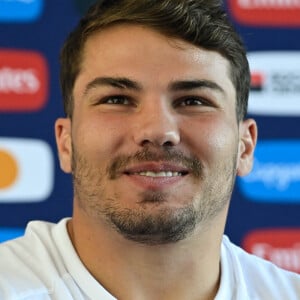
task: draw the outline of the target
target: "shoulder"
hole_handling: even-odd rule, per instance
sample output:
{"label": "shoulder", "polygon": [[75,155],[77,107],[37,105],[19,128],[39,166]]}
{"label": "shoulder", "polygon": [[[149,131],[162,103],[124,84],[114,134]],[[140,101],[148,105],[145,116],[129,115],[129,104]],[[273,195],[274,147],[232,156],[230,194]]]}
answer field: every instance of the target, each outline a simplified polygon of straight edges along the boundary
{"label": "shoulder", "polygon": [[13,258],[18,261],[21,260],[27,265],[30,265],[40,259],[44,259],[47,253],[51,251],[54,244],[52,236],[53,229],[59,225],[47,222],[39,221],[32,221],[27,225],[25,233],[22,237],[12,240],[0,244],[0,265],[9,267],[12,265],[7,262]]}
{"label": "shoulder", "polygon": [[7,260],[13,258],[17,259],[22,259],[27,258],[26,262],[30,263],[32,258],[38,258],[35,256],[40,254],[38,250],[47,243],[49,243],[49,238],[52,226],[56,226],[54,224],[40,221],[33,221],[27,225],[25,233],[22,237],[12,240],[0,244],[0,266],[7,265]]}
{"label": "shoulder", "polygon": [[[33,295],[48,295],[53,288],[54,279],[58,273],[57,265],[59,264],[57,255],[56,246],[52,236],[54,228],[63,227],[63,224],[54,224],[46,222],[35,221],[29,223],[26,229],[25,236],[0,244],[0,299],[32,299]],[[5,298],[2,293],[11,295],[11,298]],[[38,298],[41,299],[49,299],[47,298]]]}
{"label": "shoulder", "polygon": [[227,237],[224,237],[222,244],[222,249],[223,253],[222,258],[227,260],[227,262],[232,264],[232,268],[235,277],[235,281],[248,290],[248,294],[250,294],[250,299],[299,299],[300,291],[300,275],[281,269],[270,262],[248,253],[239,247],[231,243]]}

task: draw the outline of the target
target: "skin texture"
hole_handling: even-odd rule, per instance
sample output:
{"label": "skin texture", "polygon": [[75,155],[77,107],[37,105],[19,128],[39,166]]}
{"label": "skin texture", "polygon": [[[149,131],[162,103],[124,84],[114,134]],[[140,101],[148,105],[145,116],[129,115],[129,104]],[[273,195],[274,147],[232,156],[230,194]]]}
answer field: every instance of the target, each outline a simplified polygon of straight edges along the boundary
{"label": "skin texture", "polygon": [[[166,37],[148,28],[134,25],[116,25],[95,34],[88,39],[85,47],[81,71],[74,85],[74,110],[72,119],[58,119],[55,126],[61,168],[66,172],[72,172],[74,180],[74,213],[68,229],[75,248],[83,262],[96,279],[119,299],[213,299],[217,292],[220,275],[220,246],[235,176],[247,174],[251,170],[257,131],[253,119],[237,122],[235,103],[235,90],[229,76],[229,62],[218,53],[199,48],[183,41]],[[173,172],[172,177],[166,177],[160,172]],[[117,276],[112,270],[118,270]]]}

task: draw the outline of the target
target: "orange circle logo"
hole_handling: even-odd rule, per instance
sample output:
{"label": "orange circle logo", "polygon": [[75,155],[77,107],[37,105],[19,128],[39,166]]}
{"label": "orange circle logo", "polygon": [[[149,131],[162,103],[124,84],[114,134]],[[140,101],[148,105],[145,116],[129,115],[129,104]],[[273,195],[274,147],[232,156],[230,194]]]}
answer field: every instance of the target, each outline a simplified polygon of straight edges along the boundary
{"label": "orange circle logo", "polygon": [[2,189],[6,188],[10,186],[15,182],[18,175],[18,165],[16,161],[12,155],[8,152],[3,150],[0,150],[0,189]]}

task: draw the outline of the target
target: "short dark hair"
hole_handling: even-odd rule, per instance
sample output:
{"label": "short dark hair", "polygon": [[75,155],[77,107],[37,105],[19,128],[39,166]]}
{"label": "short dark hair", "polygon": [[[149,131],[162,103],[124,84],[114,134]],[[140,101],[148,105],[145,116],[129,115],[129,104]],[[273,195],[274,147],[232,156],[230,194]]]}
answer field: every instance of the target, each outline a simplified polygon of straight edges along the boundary
{"label": "short dark hair", "polygon": [[242,41],[230,22],[223,8],[220,0],[109,0],[105,1],[98,1],[89,9],[87,13],[80,21],[76,28],[69,35],[63,47],[61,54],[61,85],[64,102],[64,110],[68,117],[72,117],[73,109],[73,90],[75,81],[80,71],[85,43],[90,36],[96,32],[115,24],[139,24],[157,31],[169,37],[178,38],[185,41],[202,48],[216,51],[228,60],[230,64],[230,76],[236,91],[236,112],[238,121],[244,119],[247,112],[247,108],[250,80],[250,74],[248,62],[246,56],[246,51]]}

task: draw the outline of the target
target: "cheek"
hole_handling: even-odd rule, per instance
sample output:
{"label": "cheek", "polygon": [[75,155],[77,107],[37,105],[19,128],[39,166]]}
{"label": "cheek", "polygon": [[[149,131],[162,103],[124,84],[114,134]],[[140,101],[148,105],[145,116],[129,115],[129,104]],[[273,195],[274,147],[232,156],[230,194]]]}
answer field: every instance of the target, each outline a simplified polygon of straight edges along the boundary
{"label": "cheek", "polygon": [[218,120],[211,120],[208,122],[198,122],[193,124],[189,124],[186,128],[193,128],[193,131],[186,131],[183,138],[187,141],[187,143],[192,150],[200,160],[203,160],[203,163],[211,165],[218,161],[222,161],[227,160],[235,155],[237,148],[238,138],[237,125],[222,121]]}
{"label": "cheek", "polygon": [[82,154],[89,156],[89,159],[93,159],[97,160],[110,158],[113,153],[119,149],[124,139],[124,133],[122,132],[125,126],[113,121],[109,116],[98,116],[94,114],[90,114],[86,119],[82,119],[75,124],[78,124],[74,127],[73,134],[73,143],[77,150]]}

